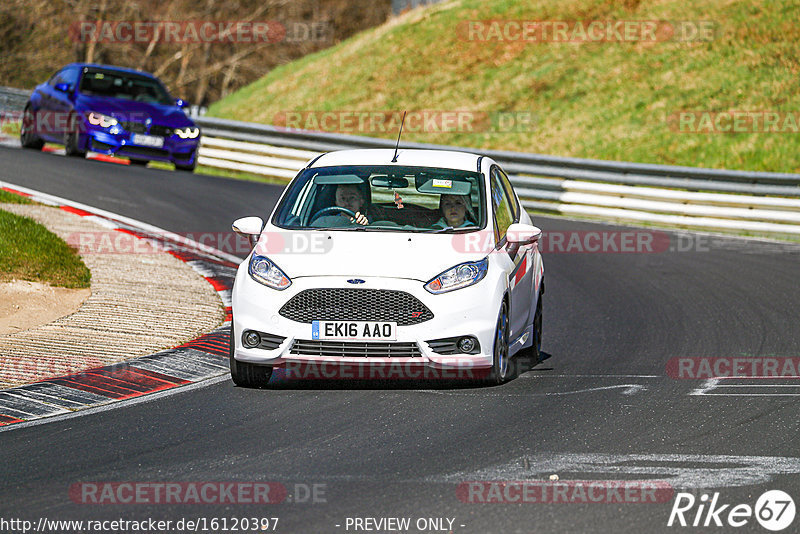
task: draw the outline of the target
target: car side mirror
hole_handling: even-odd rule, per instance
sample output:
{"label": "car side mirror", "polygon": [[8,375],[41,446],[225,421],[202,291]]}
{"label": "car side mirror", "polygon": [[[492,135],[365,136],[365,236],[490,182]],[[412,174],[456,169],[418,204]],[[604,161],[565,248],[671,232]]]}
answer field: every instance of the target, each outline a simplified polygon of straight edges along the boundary
{"label": "car side mirror", "polygon": [[540,239],[542,232],[538,227],[529,224],[519,223],[513,223],[508,227],[506,235],[508,243],[523,245],[536,242]]}
{"label": "car side mirror", "polygon": [[256,245],[265,224],[263,220],[259,217],[251,216],[238,219],[232,223],[232,230],[239,235],[248,238],[252,247]]}
{"label": "car side mirror", "polygon": [[65,83],[59,83],[54,86],[55,90],[62,92],[67,93],[71,90],[69,84]]}

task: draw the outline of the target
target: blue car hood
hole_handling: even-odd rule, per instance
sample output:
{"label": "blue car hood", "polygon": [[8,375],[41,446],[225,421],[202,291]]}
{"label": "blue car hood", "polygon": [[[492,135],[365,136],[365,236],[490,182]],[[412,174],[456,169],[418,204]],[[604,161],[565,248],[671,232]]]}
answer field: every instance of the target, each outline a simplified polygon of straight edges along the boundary
{"label": "blue car hood", "polygon": [[129,121],[144,122],[149,117],[153,123],[168,126],[175,128],[180,127],[194,126],[193,122],[187,117],[182,109],[176,106],[170,106],[115,98],[80,95],[76,102],[76,108],[81,111],[92,111],[115,117],[120,120]]}

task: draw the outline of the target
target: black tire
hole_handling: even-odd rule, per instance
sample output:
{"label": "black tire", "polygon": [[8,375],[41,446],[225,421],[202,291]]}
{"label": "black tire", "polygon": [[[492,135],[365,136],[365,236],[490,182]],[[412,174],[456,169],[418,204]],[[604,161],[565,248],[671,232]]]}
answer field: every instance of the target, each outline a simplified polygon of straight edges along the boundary
{"label": "black tire", "polygon": [[78,145],[79,137],[79,128],[75,117],[74,115],[70,117],[69,124],[69,132],[66,134],[64,143],[65,145],[65,152],[68,157],[84,158],[86,156],[86,152],[79,149]]}
{"label": "black tire", "polygon": [[196,166],[196,159],[194,162],[188,165],[183,165],[175,164],[175,169],[181,171],[192,172],[195,170]]}
{"label": "black tire", "polygon": [[20,133],[20,140],[23,148],[37,150],[41,150],[45,144],[43,140],[36,135],[35,130],[35,126],[36,120],[30,106],[26,106],[23,116]]}
{"label": "black tire", "polygon": [[130,159],[130,164],[136,166],[142,166],[142,167],[146,166],[149,162],[149,160]]}
{"label": "black tire", "polygon": [[235,344],[233,329],[233,322],[231,319],[231,328],[229,338],[230,371],[232,380],[238,387],[255,388],[266,388],[272,373],[272,367],[255,365],[249,363],[238,361],[234,358]]}
{"label": "black tire", "polygon": [[495,337],[493,347],[493,365],[486,380],[487,384],[492,385],[499,385],[504,383],[511,378],[511,371],[514,366],[509,363],[509,326],[508,305],[504,299],[501,306],[496,327]]}

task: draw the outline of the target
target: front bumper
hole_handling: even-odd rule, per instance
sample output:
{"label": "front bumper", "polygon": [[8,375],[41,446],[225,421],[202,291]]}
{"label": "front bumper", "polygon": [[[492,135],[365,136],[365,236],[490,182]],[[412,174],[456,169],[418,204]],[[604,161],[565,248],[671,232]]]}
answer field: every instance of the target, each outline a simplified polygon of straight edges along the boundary
{"label": "front bumper", "polygon": [[[353,288],[343,276],[306,277],[294,279],[292,285],[284,291],[277,291],[262,285],[249,278],[246,260],[239,269],[232,293],[235,358],[240,361],[271,366],[290,366],[294,364],[317,364],[355,366],[422,366],[440,369],[484,369],[492,366],[492,352],[497,317],[503,292],[501,288],[493,287],[487,277],[474,286],[434,296],[425,290],[422,282],[406,279],[371,277],[363,277],[365,288],[404,291],[414,296],[430,309],[434,318],[418,324],[397,327],[397,339],[393,342],[404,346],[415,345],[419,355],[382,357],[368,356],[310,355],[297,353],[295,342],[307,342],[313,339],[311,324],[290,320],[278,313],[281,307],[295,295],[306,289],[333,288]],[[427,341],[470,335],[478,339],[481,351],[476,354],[440,354],[431,349]],[[252,330],[285,338],[273,349],[244,347],[241,334],[246,330]],[[366,344],[370,342],[352,342]]]}
{"label": "front bumper", "polygon": [[163,147],[140,146],[133,143],[133,134],[121,129],[116,133],[112,133],[107,129],[101,129],[88,125],[86,129],[83,142],[86,150],[108,155],[121,156],[137,159],[169,162],[184,165],[191,165],[196,160],[200,137],[193,139],[181,139],[174,135],[165,137]]}

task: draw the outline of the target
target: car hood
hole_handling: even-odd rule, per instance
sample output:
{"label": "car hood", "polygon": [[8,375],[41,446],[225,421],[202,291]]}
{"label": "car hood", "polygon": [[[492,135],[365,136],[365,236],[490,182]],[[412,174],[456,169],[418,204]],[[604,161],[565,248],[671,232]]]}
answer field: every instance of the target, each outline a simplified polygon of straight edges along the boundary
{"label": "car hood", "polygon": [[488,232],[474,232],[467,234],[430,234],[399,232],[355,231],[272,231],[268,230],[262,233],[256,250],[271,259],[290,278],[316,276],[389,277],[411,279],[426,282],[447,269],[464,262],[480,260],[491,250]]}
{"label": "car hood", "polygon": [[115,118],[126,121],[144,122],[148,118],[152,119],[153,123],[173,127],[195,126],[193,122],[187,117],[182,109],[175,106],[164,105],[105,97],[80,95],[75,106],[82,111],[92,111],[115,117]]}

